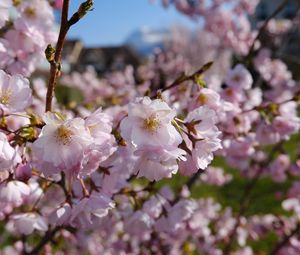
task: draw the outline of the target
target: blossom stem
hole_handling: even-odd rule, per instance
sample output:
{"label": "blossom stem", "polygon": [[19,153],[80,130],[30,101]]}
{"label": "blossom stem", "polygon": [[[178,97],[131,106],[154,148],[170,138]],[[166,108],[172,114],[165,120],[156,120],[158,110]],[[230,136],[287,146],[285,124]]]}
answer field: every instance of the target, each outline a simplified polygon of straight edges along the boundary
{"label": "blossom stem", "polygon": [[263,24],[260,28],[258,32],[258,33],[253,41],[253,42],[249,50],[248,54],[246,58],[247,59],[252,55],[255,49],[254,50],[255,44],[255,42],[260,39],[262,35],[269,23],[271,19],[272,19],[278,15],[283,9],[289,1],[290,0],[283,0],[269,17],[265,20]]}
{"label": "blossom stem", "polygon": [[39,243],[31,252],[27,253],[25,252],[26,255],[36,255],[40,254],[41,251],[46,244],[53,239],[55,235],[61,228],[62,227],[57,227],[52,230],[53,231],[48,231],[43,238]]}
{"label": "blossom stem", "polygon": [[46,98],[46,106],[45,111],[52,111],[52,101],[54,92],[58,77],[60,76],[61,62],[62,52],[66,36],[71,26],[75,24],[92,8],[93,4],[93,0],[87,0],[81,4],[77,12],[73,14],[69,21],[68,19],[70,0],[64,0],[63,5],[61,18],[60,29],[58,39],[54,53],[54,59],[47,58],[50,64],[50,77],[48,82],[48,86]]}
{"label": "blossom stem", "polygon": [[246,185],[243,193],[240,200],[240,208],[237,215],[236,220],[236,222],[232,230],[229,235],[228,242],[223,251],[224,255],[228,255],[230,252],[237,233],[237,231],[240,225],[241,221],[241,219],[246,210],[249,203],[251,192],[255,186],[257,182],[263,173],[265,168],[273,158],[276,153],[282,146],[282,142],[281,142],[274,146],[267,159],[261,164],[260,168],[256,173],[252,180],[247,183],[249,184]]}
{"label": "blossom stem", "polygon": [[84,196],[87,197],[90,195],[89,192],[86,187],[83,179],[82,178],[78,179],[80,180],[80,183],[83,190]]}
{"label": "blossom stem", "polygon": [[63,5],[61,18],[60,29],[59,35],[57,43],[54,57],[54,61],[49,62],[51,66],[50,71],[50,76],[48,84],[48,88],[46,98],[46,107],[45,111],[51,111],[52,109],[52,102],[54,91],[56,85],[60,70],[60,64],[61,56],[66,36],[69,29],[68,22],[68,14],[69,10],[70,0],[64,0]]}
{"label": "blossom stem", "polygon": [[284,236],[281,241],[277,244],[269,254],[270,255],[276,255],[281,249],[282,248],[287,244],[288,244],[288,243],[292,237],[300,232],[300,223],[298,223],[295,228],[290,234]]}
{"label": "blossom stem", "polygon": [[173,82],[169,85],[161,90],[156,92],[156,95],[151,97],[152,99],[156,97],[159,91],[160,92],[164,92],[173,88],[176,87],[184,82],[189,81],[194,81],[205,72],[213,65],[213,62],[209,62],[204,65],[198,70],[192,74],[190,75],[185,75],[184,73]]}

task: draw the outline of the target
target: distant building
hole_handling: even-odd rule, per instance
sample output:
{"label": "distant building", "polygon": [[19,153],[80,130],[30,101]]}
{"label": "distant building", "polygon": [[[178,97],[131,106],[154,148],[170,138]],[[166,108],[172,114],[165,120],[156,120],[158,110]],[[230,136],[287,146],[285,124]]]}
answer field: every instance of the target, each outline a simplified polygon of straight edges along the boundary
{"label": "distant building", "polygon": [[69,66],[69,70],[73,69],[77,64],[81,53],[84,47],[83,43],[79,40],[67,40],[65,44],[63,50],[63,64],[67,64]]}
{"label": "distant building", "polygon": [[[255,20],[259,22],[268,18],[282,2],[282,0],[261,0],[257,7],[255,15]],[[284,8],[276,17],[278,19],[291,19],[295,17],[297,13],[298,8],[300,4],[300,0],[289,0],[289,1]]]}
{"label": "distant building", "polygon": [[68,63],[69,67],[70,65],[69,71],[76,71],[83,72],[89,66],[93,66],[98,74],[104,73],[108,71],[123,70],[127,65],[131,65],[136,68],[142,61],[141,57],[131,48],[127,46],[103,47],[96,47],[94,48],[84,47],[82,43],[78,40],[70,40],[65,43],[63,54],[63,62]]}

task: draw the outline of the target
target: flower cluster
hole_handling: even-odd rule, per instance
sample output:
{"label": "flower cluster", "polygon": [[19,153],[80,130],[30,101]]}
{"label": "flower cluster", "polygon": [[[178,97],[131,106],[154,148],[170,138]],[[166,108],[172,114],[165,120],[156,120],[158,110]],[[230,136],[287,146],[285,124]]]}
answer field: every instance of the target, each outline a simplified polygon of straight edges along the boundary
{"label": "flower cluster", "polygon": [[44,58],[44,51],[48,43],[54,42],[56,35],[53,10],[47,0],[26,0],[16,1],[7,0],[1,1],[0,8],[0,12],[1,16],[0,21],[0,28],[3,32],[0,41],[0,68],[5,71],[11,74],[20,74],[28,77],[35,69],[38,63],[40,63]]}
{"label": "flower cluster", "polygon": [[[274,53],[278,43],[270,45],[262,39],[271,36],[282,42],[285,34],[300,25],[298,19],[291,20],[282,27],[274,27],[276,20],[268,20],[256,28],[251,28],[248,15],[253,14],[259,1],[233,0],[219,1],[162,0],[164,6],[174,5],[178,11],[194,19],[203,18],[202,27],[192,33],[185,28],[173,28],[170,39],[136,70],[130,65],[119,71],[109,71],[99,78],[92,66],[83,72],[62,73],[60,55],[62,44],[51,46],[54,36],[54,7],[65,15],[69,0],[1,0],[0,7],[0,223],[3,234],[0,239],[0,254],[9,254],[178,254],[239,255],[268,254],[299,255],[300,239],[300,167],[299,132],[300,126],[299,107],[300,97],[299,82],[290,65]],[[90,10],[93,1],[85,0],[65,24],[63,20],[58,42],[64,41],[64,34]],[[51,69],[47,88],[45,78],[30,76],[40,59],[45,59],[44,52],[47,46],[46,56]],[[83,100],[52,100],[52,93],[58,86],[69,91],[81,92]],[[212,67],[210,61],[216,59]]]}

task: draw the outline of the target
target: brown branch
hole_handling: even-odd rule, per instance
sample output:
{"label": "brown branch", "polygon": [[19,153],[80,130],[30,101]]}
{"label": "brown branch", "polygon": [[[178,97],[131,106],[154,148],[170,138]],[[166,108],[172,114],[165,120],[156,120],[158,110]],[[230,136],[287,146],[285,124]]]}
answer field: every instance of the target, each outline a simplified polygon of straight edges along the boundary
{"label": "brown branch", "polygon": [[285,6],[289,1],[290,0],[283,0],[269,17],[265,20],[263,24],[260,28],[258,32],[258,33],[253,41],[253,42],[250,48],[247,56],[245,57],[248,58],[253,54],[255,45],[255,42],[260,39],[265,30],[269,23],[271,19],[272,19],[278,15],[283,9]]}
{"label": "brown branch", "polygon": [[63,5],[61,19],[59,36],[57,42],[55,51],[53,52],[54,56],[52,60],[51,55],[47,57],[51,67],[50,70],[50,76],[48,84],[48,88],[46,98],[46,104],[45,111],[52,111],[52,101],[54,92],[57,82],[57,80],[60,74],[62,52],[66,36],[71,26],[78,22],[91,8],[93,5],[93,0],[87,0],[81,4],[77,12],[73,14],[70,20],[68,20],[68,16],[69,10],[70,0],[64,0]]}
{"label": "brown branch", "polygon": [[[173,88],[183,83],[184,82],[189,81],[193,81],[197,82],[197,79],[213,65],[213,62],[209,62],[204,65],[198,70],[192,74],[190,75],[188,75],[184,74],[184,73],[173,82],[171,84],[164,88],[156,92],[157,95],[159,91],[160,91],[160,93],[164,92]],[[156,95],[151,97],[152,99],[156,97]]]}
{"label": "brown branch", "polygon": [[270,255],[276,255],[287,243],[288,245],[288,243],[292,237],[300,232],[300,224],[298,223],[295,229],[289,234],[284,236],[281,241],[277,244],[269,254]]}
{"label": "brown branch", "polygon": [[41,241],[38,244],[31,252],[27,253],[25,252],[26,255],[39,255],[42,250],[46,244],[52,240],[57,232],[62,228],[60,227],[56,227],[51,231],[47,231],[45,235]]}
{"label": "brown branch", "polygon": [[240,226],[241,219],[245,212],[249,203],[249,201],[251,193],[257,182],[263,173],[265,168],[273,158],[276,152],[281,148],[282,144],[282,142],[281,142],[274,146],[267,159],[261,164],[260,168],[256,173],[254,177],[249,181],[247,185],[246,185],[240,200],[240,208],[237,215],[235,224],[232,231],[230,233],[228,237],[229,242],[228,242],[223,251],[223,255],[228,255],[230,252],[236,236],[238,227]]}
{"label": "brown branch", "polygon": [[60,70],[60,64],[62,51],[67,33],[69,29],[68,22],[68,16],[70,0],[64,0],[63,5],[62,13],[61,17],[60,30],[53,61],[50,61],[51,68],[50,69],[50,77],[48,83],[48,88],[46,98],[46,106],[45,111],[51,111],[52,109],[52,102],[54,91],[56,85]]}

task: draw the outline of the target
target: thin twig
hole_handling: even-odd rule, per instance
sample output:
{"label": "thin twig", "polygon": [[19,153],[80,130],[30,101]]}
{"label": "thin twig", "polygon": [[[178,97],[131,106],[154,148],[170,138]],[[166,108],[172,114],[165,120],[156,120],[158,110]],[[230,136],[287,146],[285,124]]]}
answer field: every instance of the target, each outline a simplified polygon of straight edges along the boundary
{"label": "thin twig", "polygon": [[48,84],[48,88],[46,98],[46,106],[45,111],[52,111],[52,101],[55,88],[56,84],[57,84],[57,80],[60,74],[62,52],[66,36],[71,26],[77,23],[81,18],[85,16],[88,11],[92,8],[93,4],[93,0],[87,0],[81,4],[77,12],[73,14],[69,21],[68,16],[69,10],[70,0],[64,0],[63,5],[61,19],[59,35],[55,51],[53,52],[54,56],[53,60],[50,53],[50,58],[48,58],[51,67],[50,70],[50,76]]}
{"label": "thin twig", "polygon": [[[176,79],[176,80],[166,87],[156,92],[158,92],[160,91],[161,93],[171,89],[183,83],[183,82],[190,81],[195,81],[205,72],[213,65],[213,62],[209,62],[204,65],[198,70],[192,74],[191,75],[187,75],[183,73],[181,76]],[[156,97],[156,95],[155,95],[151,97],[152,99]]]}
{"label": "thin twig", "polygon": [[63,5],[61,18],[60,29],[59,35],[55,51],[54,59],[55,60],[50,62],[51,67],[50,70],[50,77],[48,83],[48,88],[46,98],[46,112],[52,110],[52,102],[54,91],[56,85],[60,70],[60,66],[61,56],[66,36],[69,29],[68,22],[68,16],[70,0],[64,0]]}
{"label": "thin twig", "polygon": [[281,241],[277,244],[269,254],[270,255],[276,255],[287,243],[288,245],[288,243],[292,237],[300,232],[300,224],[298,223],[295,229],[289,234],[284,236]]}
{"label": "thin twig", "polygon": [[268,25],[270,21],[270,20],[277,16],[283,9],[288,2],[290,1],[288,0],[283,0],[269,17],[265,20],[263,24],[260,28],[258,32],[258,33],[253,41],[253,42],[250,48],[247,57],[246,55],[246,59],[250,57],[253,53],[255,45],[255,42],[260,39],[265,30]]}
{"label": "thin twig", "polygon": [[257,182],[263,173],[265,168],[273,158],[276,152],[281,148],[282,144],[282,142],[281,142],[274,146],[267,159],[261,164],[260,168],[256,173],[254,177],[249,181],[247,185],[246,185],[240,200],[240,208],[237,215],[235,224],[232,231],[230,233],[228,237],[229,242],[228,242],[223,251],[223,254],[225,255],[229,254],[237,233],[238,228],[240,225],[241,219],[245,212],[246,211],[249,200],[251,193]]}
{"label": "thin twig", "polygon": [[42,250],[46,244],[52,240],[57,232],[61,229],[61,227],[57,227],[52,230],[47,232],[40,242],[39,243],[31,252],[25,254],[30,255],[39,255]]}

